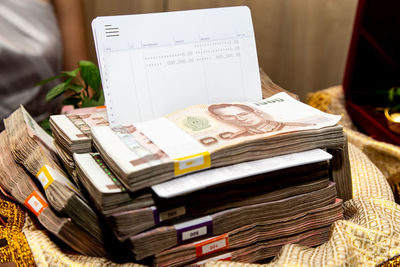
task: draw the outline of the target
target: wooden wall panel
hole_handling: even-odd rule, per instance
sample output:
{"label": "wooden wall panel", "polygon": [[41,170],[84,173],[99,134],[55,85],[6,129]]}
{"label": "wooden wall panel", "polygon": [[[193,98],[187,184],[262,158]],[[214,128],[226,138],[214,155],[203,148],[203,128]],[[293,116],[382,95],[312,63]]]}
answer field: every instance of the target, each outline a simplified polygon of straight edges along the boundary
{"label": "wooden wall panel", "polygon": [[[341,84],[349,45],[357,0],[217,0],[84,0],[86,9],[88,23],[87,27],[90,41],[92,42],[90,20],[96,16],[105,15],[130,14],[218,7],[240,5],[247,5],[251,9],[257,45],[259,64],[276,83],[289,90],[294,92],[304,99],[307,93],[333,85]],[[92,60],[96,60],[92,44],[91,56]]]}

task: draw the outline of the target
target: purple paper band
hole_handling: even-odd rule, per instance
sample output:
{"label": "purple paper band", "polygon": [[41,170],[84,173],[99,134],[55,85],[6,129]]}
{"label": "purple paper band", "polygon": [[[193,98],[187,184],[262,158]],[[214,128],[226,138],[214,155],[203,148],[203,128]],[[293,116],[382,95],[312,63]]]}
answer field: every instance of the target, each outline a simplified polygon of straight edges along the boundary
{"label": "purple paper band", "polygon": [[213,224],[212,219],[210,216],[206,216],[199,219],[197,219],[183,223],[174,225],[175,228],[177,233],[177,241],[178,245],[190,241],[199,237],[203,237],[212,236],[213,234]]}
{"label": "purple paper band", "polygon": [[154,219],[154,224],[156,225],[160,224],[159,214],[157,208],[153,207],[152,207]]}

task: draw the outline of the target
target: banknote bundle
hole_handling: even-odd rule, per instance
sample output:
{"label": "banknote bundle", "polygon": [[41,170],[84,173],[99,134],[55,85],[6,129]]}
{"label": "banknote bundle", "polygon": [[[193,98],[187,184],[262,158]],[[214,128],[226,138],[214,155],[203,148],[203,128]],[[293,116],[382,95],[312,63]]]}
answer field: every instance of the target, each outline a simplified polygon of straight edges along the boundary
{"label": "banknote bundle", "polygon": [[50,126],[57,143],[67,153],[72,156],[73,153],[83,153],[92,151],[92,144],[90,128],[94,126],[104,126],[109,124],[105,107],[93,107],[91,108],[82,108],[69,111],[67,114],[55,115],[50,116]]}
{"label": "banknote bundle", "polygon": [[[128,126],[102,127],[93,127],[91,132],[95,146],[118,179],[132,192],[136,192],[154,185],[191,172],[234,164],[245,161],[254,160],[318,148],[332,148],[343,145],[345,141],[342,127],[337,125],[340,116],[323,113],[292,98],[285,93],[278,93],[271,97],[258,102],[250,103],[230,103],[207,105],[198,105],[173,113],[161,118]],[[351,182],[347,174],[333,179],[340,185],[341,191],[351,192]]]}
{"label": "banknote bundle", "polygon": [[[137,260],[153,258],[155,264],[179,265],[193,264],[205,257],[196,257],[192,250],[179,250],[180,247],[203,238],[231,234],[232,242],[229,252],[237,258],[246,259],[248,263],[259,259],[261,251],[273,256],[281,246],[295,240],[310,244],[317,245],[327,240],[329,224],[343,216],[340,201],[336,202],[336,185],[328,182],[329,178],[339,183],[339,192],[351,192],[351,181],[346,173],[342,172],[334,178],[331,170],[335,169],[334,160],[342,166],[346,164],[345,152],[329,163],[301,164],[270,172],[262,171],[214,184],[202,184],[208,178],[219,180],[225,169],[242,174],[243,169],[237,169],[235,165],[282,156],[287,156],[317,148],[332,149],[343,146],[346,142],[342,127],[337,125],[340,117],[323,113],[295,100],[284,93],[278,93],[267,99],[253,103],[231,103],[194,106],[151,121],[135,123],[128,126],[118,126],[92,127],[91,132],[94,145],[99,154],[74,154],[77,173],[96,206],[106,217],[118,238],[128,244]],[[279,234],[273,237],[274,230],[280,223]],[[316,217],[320,218],[313,223],[303,223]],[[254,229],[255,235],[246,240],[252,231],[247,229]],[[198,186],[186,186],[189,182]]]}
{"label": "banknote bundle", "polygon": [[[317,245],[327,241],[329,234],[329,224],[343,217],[341,203],[336,197],[335,188],[332,184],[328,185],[329,167],[328,160],[283,169],[260,175],[256,175],[212,186],[180,196],[161,200],[156,194],[166,195],[166,188],[182,187],[178,180],[187,181],[192,175],[194,181],[204,180],[198,175],[211,176],[216,170],[220,170],[219,175],[230,169],[234,172],[243,172],[243,168],[233,165],[216,169],[211,169],[181,177],[152,187],[153,195],[148,191],[135,195],[125,189],[97,152],[89,154],[74,154],[79,177],[86,188],[92,188],[91,197],[98,200],[97,207],[104,205],[105,195],[110,197],[114,194],[119,196],[111,201],[115,206],[107,216],[120,240],[125,240],[124,234],[134,234],[127,242],[139,260],[155,254],[153,264],[163,266],[179,266],[193,264],[215,257],[214,253],[200,256],[189,247],[194,242],[184,245],[178,245],[185,242],[183,233],[186,228],[196,232],[201,227],[200,236],[211,236],[218,243],[228,241],[230,245],[224,252],[230,253],[232,259],[250,262],[276,255],[282,245],[295,242],[306,245]],[[275,158],[287,157],[287,160],[295,161],[295,154]],[[182,232],[176,231],[175,225],[184,224]],[[305,158],[307,152],[300,152],[300,157]],[[232,222],[245,222],[241,227]],[[169,219],[177,219],[172,224],[168,223]],[[122,205],[116,210],[118,199]],[[149,199],[152,206],[145,206]],[[141,199],[145,194],[152,197]],[[206,242],[200,239],[196,244]],[[132,209],[132,203],[136,203],[136,207]],[[219,236],[223,236],[225,241],[221,241]],[[224,226],[215,226],[217,222]],[[134,197],[129,201],[129,195]],[[231,239],[226,239],[227,233]],[[152,230],[146,229],[157,226]],[[225,233],[225,228],[230,230]],[[192,220],[186,218],[198,218]],[[179,233],[182,237],[179,241]],[[210,220],[212,227],[210,231]]]}
{"label": "banknote bundle", "polygon": [[10,146],[6,132],[4,130],[0,135],[0,186],[7,191],[20,203],[29,209],[38,219],[41,224],[50,232],[62,240],[75,250],[86,255],[107,257],[107,253],[104,248],[99,244],[95,238],[83,228],[74,223],[70,218],[57,216],[52,210],[49,203],[22,167],[15,162],[10,150]]}
{"label": "banknote bundle", "polygon": [[[138,194],[130,193],[116,178],[98,153],[84,154],[74,154],[79,177],[98,209],[107,217],[119,239],[124,240],[128,237],[170,220],[178,218],[194,218],[227,209],[270,201],[292,196],[298,194],[320,189],[327,185],[329,174],[329,163],[330,155],[323,151],[317,150],[294,154],[287,156],[282,156],[213,169],[206,170],[198,173],[189,174],[176,180],[155,186],[153,195],[148,190]],[[175,192],[175,188],[184,189],[183,184],[191,184],[191,181],[204,181],[199,190],[188,188],[196,191],[187,193],[188,190],[181,192]],[[207,178],[215,184],[218,179],[222,182],[224,177],[228,177],[225,182],[211,186],[205,184]],[[282,170],[278,168],[279,161],[285,166]],[[318,162],[308,163],[310,158],[315,161],[317,155]],[[285,164],[285,160],[296,166],[292,167]],[[266,166],[272,166],[275,170],[270,172]],[[172,189],[173,197],[167,191],[168,187]],[[305,165],[297,166],[300,159]],[[210,197],[210,195],[220,196],[216,199]],[[258,171],[257,166],[261,167]]]}
{"label": "banknote bundle", "polygon": [[[342,200],[336,199],[335,203],[322,207],[291,216],[274,220],[268,219],[257,224],[250,224],[233,230],[218,236],[178,246],[164,251],[156,255],[154,260],[155,266],[181,266],[190,264],[198,261],[202,261],[203,257],[211,258],[219,254],[228,252],[245,247],[248,252],[256,248],[265,250],[264,258],[272,257],[278,252],[277,250],[281,245],[300,241],[296,238],[300,235],[308,236],[311,233],[320,231],[320,227],[324,229],[336,220],[343,219],[342,206]],[[321,238],[318,243],[314,243],[313,246],[327,241],[328,234],[324,236],[327,238]],[[258,259],[251,258],[244,262],[253,262]],[[268,244],[268,250],[264,246]]]}
{"label": "banknote bundle", "polygon": [[[179,266],[193,264],[229,253],[231,259],[252,262],[276,254],[282,245],[292,242],[313,245],[319,244],[327,240],[329,225],[334,221],[342,218],[341,201],[337,199],[337,190],[343,195],[348,195],[351,190],[351,178],[343,171],[337,171],[336,166],[347,166],[346,153],[312,162],[301,162],[291,165],[286,163],[295,159],[297,153],[308,153],[319,147],[329,151],[344,147],[346,140],[341,126],[337,125],[340,116],[326,114],[301,103],[285,93],[278,93],[264,100],[252,103],[228,103],[193,106],[151,121],[135,123],[131,125],[108,125],[105,109],[88,109],[78,110],[73,113],[51,116],[50,123],[55,139],[43,136],[22,107],[6,121],[10,130],[11,147],[15,158],[40,180],[51,205],[90,234],[96,242],[104,239],[99,224],[90,218],[94,212],[84,200],[74,184],[58,177],[67,177],[60,165],[54,151],[58,154],[67,170],[74,175],[84,194],[89,196],[91,204],[104,216],[115,234],[134,254],[136,260],[151,259],[155,265],[168,266]],[[210,244],[204,237],[226,242],[229,246],[205,255],[197,255],[196,244]],[[284,167],[268,169],[264,166],[275,166],[279,157],[286,157]],[[43,165],[51,176],[51,183],[39,175]],[[90,211],[80,208],[83,202]]]}
{"label": "banknote bundle", "polygon": [[252,224],[262,224],[262,222],[269,220],[275,220],[289,217],[315,209],[324,207],[335,202],[336,198],[336,191],[334,183],[330,182],[325,188],[302,194],[273,201],[268,201],[263,203],[228,209],[191,220],[158,227],[130,237],[129,242],[135,255],[136,259],[142,259],[149,256],[155,255],[165,250],[181,244],[187,242],[203,237],[215,235],[220,235],[241,227]]}
{"label": "banknote bundle", "polygon": [[199,266],[209,261],[220,261],[220,260],[241,262],[246,263],[251,263],[267,259],[274,256],[278,254],[283,245],[289,244],[293,244],[293,243],[304,246],[316,246],[321,244],[325,242],[329,239],[330,231],[330,227],[323,227],[321,228],[315,229],[295,235],[261,242],[244,247],[232,250],[226,253],[213,257],[201,260],[192,264],[185,264],[185,266]]}
{"label": "banknote bundle", "polygon": [[63,114],[50,116],[50,127],[54,136],[54,144],[56,151],[65,167],[78,186],[80,186],[79,182],[76,178],[75,163],[72,157],[73,153],[84,153],[93,151],[93,147],[90,129],[93,126],[109,125],[105,106],[102,107],[93,107],[68,110]]}
{"label": "banknote bundle", "polygon": [[154,205],[154,199],[150,190],[134,194],[130,193],[119,181],[108,167],[99,154],[96,152],[94,153],[81,153],[83,154],[74,153],[73,157],[76,163],[76,170],[79,179],[88,193],[92,201],[98,210],[105,216],[122,211],[140,209]]}
{"label": "banknote bundle", "polygon": [[97,247],[104,247],[104,240],[103,231],[100,226],[99,218],[73,183],[69,179],[61,167],[54,151],[53,142],[53,138],[43,131],[43,129],[39,126],[22,106],[4,120],[7,132],[10,148],[16,162],[21,164],[34,176],[38,179],[44,190],[46,196],[51,206],[58,212],[70,218],[76,224],[87,231],[92,236],[92,242],[97,242]]}

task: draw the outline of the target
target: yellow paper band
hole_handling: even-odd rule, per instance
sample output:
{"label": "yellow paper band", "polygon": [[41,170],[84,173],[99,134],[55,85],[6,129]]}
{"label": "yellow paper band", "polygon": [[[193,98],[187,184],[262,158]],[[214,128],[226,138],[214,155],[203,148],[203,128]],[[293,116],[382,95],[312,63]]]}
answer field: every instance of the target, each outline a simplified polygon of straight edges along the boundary
{"label": "yellow paper band", "polygon": [[209,168],[211,165],[211,161],[210,154],[208,151],[204,152],[189,156],[180,158],[174,159],[174,175],[177,176],[204,169]]}
{"label": "yellow paper band", "polygon": [[49,187],[49,186],[54,180],[46,166],[45,164],[39,171],[36,175],[37,179],[38,178],[42,185],[45,190]]}

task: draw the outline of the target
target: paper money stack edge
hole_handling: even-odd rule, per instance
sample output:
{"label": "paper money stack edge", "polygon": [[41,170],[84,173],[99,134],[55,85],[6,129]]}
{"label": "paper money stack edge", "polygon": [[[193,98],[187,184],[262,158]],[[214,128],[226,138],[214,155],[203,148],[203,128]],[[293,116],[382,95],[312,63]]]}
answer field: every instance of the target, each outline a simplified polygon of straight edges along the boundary
{"label": "paper money stack edge", "polygon": [[[293,242],[314,247],[328,240],[330,223],[343,218],[341,201],[351,198],[351,181],[349,176],[346,140],[341,127],[337,125],[339,117],[318,112],[282,93],[256,103],[226,103],[188,108],[151,122],[110,128],[104,108],[76,110],[69,114],[52,116],[50,121],[54,138],[45,135],[22,107],[12,116],[6,119],[6,130],[2,134],[2,158],[8,158],[0,167],[4,173],[19,173],[17,180],[0,180],[2,187],[33,212],[45,228],[81,254],[133,261],[160,266],[178,266],[195,265],[212,259],[256,262],[275,255],[284,244]],[[38,188],[34,186],[28,173],[36,177]],[[14,160],[25,168],[9,167]],[[120,249],[120,253],[110,248],[109,241]],[[35,201],[30,200],[35,191]]]}

